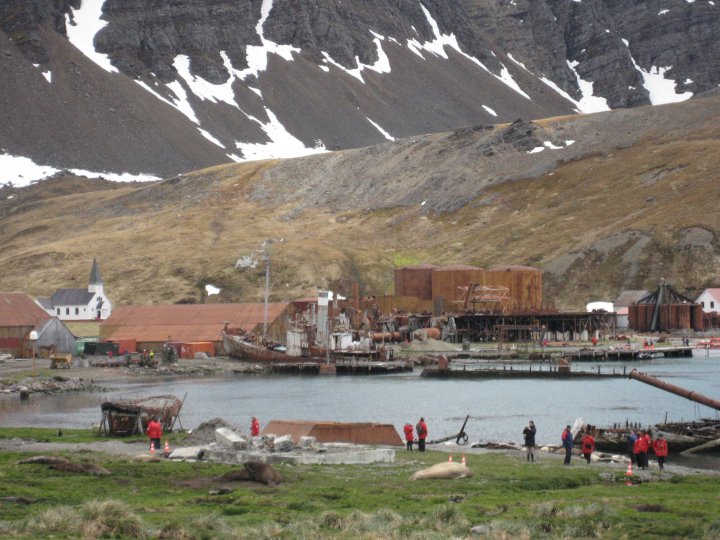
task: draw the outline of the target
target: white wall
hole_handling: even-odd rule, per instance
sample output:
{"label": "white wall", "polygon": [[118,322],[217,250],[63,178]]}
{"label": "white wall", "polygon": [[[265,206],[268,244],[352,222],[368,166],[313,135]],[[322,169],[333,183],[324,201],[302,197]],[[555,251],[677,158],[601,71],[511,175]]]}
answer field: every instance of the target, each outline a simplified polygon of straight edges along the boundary
{"label": "white wall", "polygon": [[702,308],[705,313],[716,312],[720,312],[720,300],[714,297],[706,290],[697,298],[696,302],[701,304]]}

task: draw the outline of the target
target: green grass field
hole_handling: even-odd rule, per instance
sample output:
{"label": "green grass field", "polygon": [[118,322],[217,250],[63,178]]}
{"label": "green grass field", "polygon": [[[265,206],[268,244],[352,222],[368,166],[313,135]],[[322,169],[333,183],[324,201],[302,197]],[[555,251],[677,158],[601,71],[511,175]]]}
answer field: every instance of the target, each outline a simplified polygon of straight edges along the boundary
{"label": "green grass field", "polygon": [[[21,465],[16,462],[31,454],[5,451],[0,454],[0,535],[22,538],[53,537],[206,538],[469,538],[471,526],[483,525],[487,538],[720,538],[720,477],[707,475],[677,476],[668,473],[662,478],[626,487],[622,470],[598,465],[565,467],[549,458],[530,465],[519,456],[488,454],[466,456],[475,476],[468,479],[411,481],[410,476],[415,471],[448,458],[447,454],[432,452],[426,454],[399,452],[395,463],[360,466],[276,466],[285,480],[275,488],[247,482],[220,484],[212,480],[239,465],[176,462],[136,463],[127,458],[97,453],[72,453],[71,448],[59,454],[74,461],[90,461],[109,469],[112,476],[98,477],[52,470],[42,465]],[[5,497],[23,497],[34,501],[31,505],[8,501]],[[0,434],[5,437],[19,434],[3,428]],[[221,487],[230,487],[228,494],[211,491]],[[76,442],[91,435],[77,434]]]}

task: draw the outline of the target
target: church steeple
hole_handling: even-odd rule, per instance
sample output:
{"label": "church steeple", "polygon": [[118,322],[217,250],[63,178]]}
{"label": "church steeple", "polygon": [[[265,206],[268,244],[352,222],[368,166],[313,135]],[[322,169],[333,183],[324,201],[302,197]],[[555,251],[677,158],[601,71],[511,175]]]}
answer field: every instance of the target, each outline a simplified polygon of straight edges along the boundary
{"label": "church steeple", "polygon": [[103,284],[96,258],[94,258],[91,272],[89,280],[89,285],[103,285]]}

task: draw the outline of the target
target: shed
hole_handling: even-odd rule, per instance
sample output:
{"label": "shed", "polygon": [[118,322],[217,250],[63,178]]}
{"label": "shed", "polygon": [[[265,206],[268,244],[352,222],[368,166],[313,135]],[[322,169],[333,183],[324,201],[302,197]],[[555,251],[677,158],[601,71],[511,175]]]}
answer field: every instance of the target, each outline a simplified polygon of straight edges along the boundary
{"label": "shed", "polygon": [[0,352],[10,353],[18,357],[31,355],[31,343],[29,339],[30,332],[34,330],[38,333],[37,348],[49,348],[54,347],[57,352],[64,353],[73,353],[75,339],[72,333],[58,318],[52,317],[39,306],[27,295],[20,293],[8,293],[0,292]]}
{"label": "shed", "polygon": [[[196,342],[212,342],[216,353],[222,351],[222,340],[221,331],[227,323],[229,327],[251,332],[261,330],[264,320],[264,303],[237,303],[235,304],[189,304],[134,306],[123,306],[115,308],[111,316],[100,324],[100,340],[118,342],[128,340],[136,340],[138,350],[146,349],[160,351],[164,343],[171,342],[191,343]],[[289,305],[285,303],[268,303],[268,335],[279,341],[284,341],[288,321],[287,310]]]}
{"label": "shed", "polygon": [[720,312],[720,288],[707,288],[700,294],[696,300],[696,304],[700,304],[704,313]]}

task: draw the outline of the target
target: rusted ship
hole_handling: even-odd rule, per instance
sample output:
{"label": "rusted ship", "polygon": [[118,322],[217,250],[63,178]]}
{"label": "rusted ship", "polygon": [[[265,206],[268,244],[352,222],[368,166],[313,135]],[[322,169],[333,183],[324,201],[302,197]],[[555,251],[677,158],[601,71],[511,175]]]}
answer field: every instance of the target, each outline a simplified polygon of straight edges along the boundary
{"label": "rusted ship", "polygon": [[306,311],[298,314],[289,323],[286,334],[286,344],[271,340],[265,335],[225,327],[222,332],[224,350],[230,356],[240,360],[256,362],[305,362],[309,361],[334,362],[342,360],[373,361],[393,360],[391,349],[384,347],[385,342],[394,339],[392,334],[380,332],[374,334],[365,330],[360,330],[343,312],[331,317],[329,303],[332,293],[320,292],[316,303],[309,303]]}

